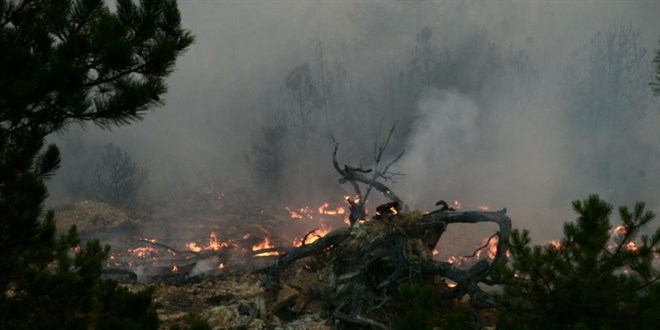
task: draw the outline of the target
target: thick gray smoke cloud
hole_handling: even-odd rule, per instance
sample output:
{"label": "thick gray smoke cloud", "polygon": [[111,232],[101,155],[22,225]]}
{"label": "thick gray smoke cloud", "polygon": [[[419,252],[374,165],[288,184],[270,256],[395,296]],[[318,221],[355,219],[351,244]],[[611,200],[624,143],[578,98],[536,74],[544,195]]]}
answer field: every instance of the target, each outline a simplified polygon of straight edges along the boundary
{"label": "thick gray smoke cloud", "polygon": [[[645,151],[612,156],[629,161],[617,163],[615,170],[627,165],[636,175],[630,179],[613,170],[605,181],[587,177],[584,169],[597,163],[588,156],[590,144],[579,148],[571,136],[575,129],[565,111],[569,102],[560,87],[572,53],[589,43],[596,33],[617,22],[640,28],[639,46],[648,49],[643,61],[649,66],[660,35],[659,1],[477,1],[453,2],[421,1],[321,1],[180,1],[184,25],[197,35],[197,43],[178,61],[163,108],[148,114],[144,121],[105,132],[90,126],[85,130],[75,127],[51,138],[63,149],[63,167],[51,184],[54,202],[69,199],[72,183],[92,174],[103,145],[112,142],[131,154],[136,161],[149,169],[151,196],[167,196],[205,172],[224,178],[227,189],[247,188],[256,195],[282,200],[339,199],[351,190],[338,184],[330,162],[331,148],[328,137],[332,134],[341,144],[339,156],[348,163],[370,158],[374,137],[397,121],[399,129],[391,147],[408,150],[396,170],[407,173],[393,186],[414,208],[429,209],[437,199],[460,200],[466,208],[484,204],[494,208],[507,207],[517,226],[529,228],[544,240],[558,236],[563,221],[571,220],[570,201],[594,192],[610,199],[616,205],[641,198],[657,209],[660,205],[660,113],[657,99],[644,106],[644,113],[632,128],[634,144],[644,145]],[[292,121],[291,89],[284,83],[293,68],[307,63],[314,91],[299,110],[309,111],[314,127],[302,142],[300,129]],[[266,145],[282,159],[255,153],[255,143],[274,142],[263,133],[284,126],[286,133],[280,144]],[[253,163],[274,160],[266,173],[278,175],[271,187],[261,184]]]}
{"label": "thick gray smoke cloud", "polygon": [[[413,206],[423,209],[431,207],[440,197],[450,201],[458,200],[466,210],[486,206],[492,209],[506,207],[517,225],[532,229],[552,228],[555,232],[547,233],[546,239],[557,237],[561,222],[570,214],[569,201],[587,195],[590,191],[583,192],[563,198],[557,194],[565,187],[573,185],[567,176],[571,172],[570,151],[565,149],[565,133],[560,114],[552,103],[542,103],[543,96],[529,95],[530,99],[517,103],[497,103],[481,105],[467,96],[454,91],[441,91],[433,90],[423,95],[418,104],[420,115],[413,127],[415,133],[409,141],[406,156],[400,165],[408,174],[401,182],[399,189],[405,192],[405,199],[414,201]],[[479,115],[488,111],[498,112],[497,119],[480,125]]]}
{"label": "thick gray smoke cloud", "polygon": [[[479,108],[475,101],[458,92],[429,90],[422,95],[418,105],[418,118],[413,127],[414,134],[410,137],[407,147],[407,153],[403,159],[401,166],[409,174],[402,182],[402,189],[411,197],[406,199],[420,203],[420,208],[424,205],[430,206],[442,189],[444,193],[452,191],[456,192],[456,196],[460,196],[466,185],[462,174],[479,149],[480,128],[478,124]],[[481,173],[473,173],[473,178],[477,181],[484,181],[479,177]]]}

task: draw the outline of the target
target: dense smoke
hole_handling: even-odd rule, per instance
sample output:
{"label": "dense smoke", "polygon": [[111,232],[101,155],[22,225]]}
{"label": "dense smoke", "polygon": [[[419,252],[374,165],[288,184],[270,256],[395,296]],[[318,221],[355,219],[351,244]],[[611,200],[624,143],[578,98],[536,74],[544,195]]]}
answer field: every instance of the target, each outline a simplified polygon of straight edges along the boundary
{"label": "dense smoke", "polygon": [[[660,204],[660,104],[646,84],[652,79],[651,61],[660,36],[659,1],[494,2],[478,1],[420,1],[327,2],[299,1],[180,1],[183,23],[197,35],[197,42],[179,62],[170,80],[165,106],[147,115],[144,121],[105,132],[91,126],[71,129],[51,137],[63,150],[63,167],[51,183],[52,204],[82,197],[80,185],[92,184],[94,168],[106,144],[118,145],[149,171],[149,194],[153,200],[175,198],[184,185],[198,187],[212,179],[225,190],[244,189],[268,202],[314,203],[320,200],[339,200],[352,190],[337,183],[331,160],[333,136],[340,144],[338,155],[342,163],[370,166],[375,140],[383,137],[393,124],[397,127],[389,155],[407,151],[394,170],[406,173],[391,186],[413,207],[428,211],[438,199],[459,200],[469,209],[485,204],[494,209],[507,207],[516,227],[526,227],[542,239],[557,238],[563,222],[572,219],[569,202],[596,192],[616,205],[642,199],[657,211]],[[602,57],[626,64],[623,78],[594,70]],[[619,52],[607,51],[607,37],[630,40]],[[612,84],[600,86],[597,82],[616,78]]]}

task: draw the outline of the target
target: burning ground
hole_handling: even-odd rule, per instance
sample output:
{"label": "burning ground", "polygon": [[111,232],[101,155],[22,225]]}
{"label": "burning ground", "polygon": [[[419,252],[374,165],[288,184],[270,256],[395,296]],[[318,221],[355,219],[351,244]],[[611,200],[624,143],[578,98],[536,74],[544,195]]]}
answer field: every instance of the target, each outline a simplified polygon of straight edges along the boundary
{"label": "burning ground", "polygon": [[[165,328],[177,324],[185,324],[191,315],[202,317],[215,327],[247,326],[261,329],[267,321],[271,326],[289,328],[330,328],[335,317],[329,313],[327,304],[309,294],[309,288],[323,286],[322,270],[327,262],[323,254],[307,258],[281,272],[281,286],[274,295],[263,287],[264,274],[260,272],[274,264],[278,258],[302,246],[309,247],[333,230],[349,229],[347,196],[336,201],[321,202],[307,206],[265,205],[240,192],[217,193],[215,199],[202,205],[177,206],[176,210],[163,207],[153,214],[127,212],[103,203],[92,201],[80,201],[57,209],[59,228],[66,228],[75,222],[84,238],[100,237],[103,243],[112,245],[111,255],[104,265],[104,275],[135,289],[150,285],[156,286],[155,299],[160,305],[159,314]],[[462,248],[453,244],[452,238],[443,238],[434,249],[424,248],[420,255],[468,268],[480,260],[495,257],[497,240],[486,236],[467,247],[477,251],[471,255],[456,254]],[[354,242],[372,242],[387,233],[389,228],[384,221],[361,221],[351,230],[358,239]],[[452,289],[457,283],[444,279],[442,284]],[[452,207],[463,207],[456,200]],[[486,314],[493,314],[492,309],[486,309]]]}
{"label": "burning ground", "polygon": [[[103,243],[112,244],[111,253],[104,266],[104,275],[137,290],[149,285],[157,287],[154,295],[155,301],[160,304],[159,314],[164,329],[176,324],[187,324],[187,318],[191,313],[208,319],[210,324],[217,327],[242,324],[241,313],[249,305],[254,303],[261,294],[258,276],[250,275],[255,269],[271,264],[274,257],[284,248],[302,244],[303,237],[309,243],[326,233],[331,227],[343,225],[343,218],[323,203],[320,208],[301,208],[288,210],[284,207],[274,208],[261,205],[261,209],[248,200],[241,198],[242,207],[237,208],[225,205],[224,194],[218,194],[216,200],[203,206],[195,205],[194,209],[184,208],[165,210],[151,215],[128,213],[104,203],[92,201],[81,201],[62,207],[58,211],[58,226],[63,229],[76,222],[84,238],[100,237]],[[323,320],[309,316],[290,322],[299,328],[314,328],[314,323],[323,324]],[[259,328],[260,321],[253,319],[250,323],[252,328]],[[234,193],[227,200],[242,194]]]}
{"label": "burning ground", "polygon": [[[499,283],[492,270],[509,259],[508,243],[512,224],[505,210],[491,211],[484,205],[465,208],[460,202],[438,202],[436,209],[426,212],[409,210],[394,202],[378,205],[370,218],[350,219],[361,206],[367,211],[359,189],[356,197],[345,196],[343,200],[318,203],[318,207],[297,207],[268,205],[239,192],[217,193],[214,202],[148,214],[123,211],[99,202],[83,201],[61,208],[58,213],[61,227],[77,222],[83,235],[96,236],[113,245],[113,250],[104,267],[104,276],[115,279],[134,291],[152,285],[163,328],[187,327],[198,318],[219,329],[240,328],[324,329],[360,327],[386,329],[396,324],[405,313],[410,296],[422,287],[448,303],[433,320],[434,324],[474,324],[479,328],[489,328],[497,322],[496,303],[492,295]],[[639,248],[624,225],[610,228],[608,234],[612,242],[603,248],[612,253],[622,249],[635,253]],[[561,251],[567,242],[553,240],[545,243],[545,249]],[[458,225],[478,227],[482,235],[473,237]],[[341,177],[357,180],[348,170]],[[460,234],[456,239],[448,228],[456,228]],[[472,253],[459,253],[467,243]],[[496,228],[481,228],[489,222],[496,224]],[[385,190],[394,201],[397,195]],[[407,284],[422,285],[416,289]],[[513,277],[527,276],[514,273]]]}
{"label": "burning ground", "polygon": [[112,245],[112,253],[105,265],[107,269],[127,270],[135,273],[137,281],[146,283],[164,279],[174,280],[180,277],[214,274],[226,269],[249,271],[284,250],[313,242],[335,228],[344,226],[344,208],[340,206],[332,207],[327,202],[313,208],[306,206],[297,208],[254,205],[246,200],[241,202],[246,204],[243,210],[225,206],[223,195],[218,195],[217,202],[195,210],[187,209],[170,210],[164,209],[156,214],[129,213],[104,203],[92,201],[81,201],[58,208],[58,224],[61,229],[76,223],[84,239],[100,237],[103,242]]}

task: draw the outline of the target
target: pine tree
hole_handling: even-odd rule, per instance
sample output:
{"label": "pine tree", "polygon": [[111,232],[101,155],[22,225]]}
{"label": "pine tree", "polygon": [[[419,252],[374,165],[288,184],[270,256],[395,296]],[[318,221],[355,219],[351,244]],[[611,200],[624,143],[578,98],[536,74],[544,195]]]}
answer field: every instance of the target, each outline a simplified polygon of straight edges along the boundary
{"label": "pine tree", "polygon": [[500,272],[504,290],[498,298],[502,306],[499,329],[650,329],[660,324],[660,315],[656,314],[660,307],[660,270],[653,264],[654,258],[660,251],[660,228],[652,236],[643,235],[639,237],[641,229],[652,221],[655,215],[650,211],[646,211],[643,203],[637,203],[631,211],[626,207],[619,207],[620,225],[613,228],[609,222],[613,207],[594,194],[585,200],[572,202],[578,217],[575,222],[564,224],[564,237],[559,244],[529,247],[530,239],[528,230],[514,230],[511,235],[510,248],[512,263]]}
{"label": "pine tree", "polygon": [[180,26],[180,17],[176,0],[118,0],[115,12],[111,11],[103,0],[0,0],[0,136],[0,312],[0,328],[5,329],[82,329],[95,328],[152,329],[158,326],[150,291],[133,294],[111,282],[100,279],[102,260],[107,256],[109,247],[102,247],[98,241],[92,241],[81,247],[75,225],[66,235],[56,238],[55,214],[51,211],[43,215],[43,203],[48,194],[44,181],[53,175],[60,163],[59,151],[55,145],[44,146],[44,139],[49,133],[61,130],[73,122],[91,122],[102,127],[125,124],[140,119],[146,110],[161,104],[160,96],[166,92],[164,80],[172,71],[175,61],[193,42],[193,36]]}

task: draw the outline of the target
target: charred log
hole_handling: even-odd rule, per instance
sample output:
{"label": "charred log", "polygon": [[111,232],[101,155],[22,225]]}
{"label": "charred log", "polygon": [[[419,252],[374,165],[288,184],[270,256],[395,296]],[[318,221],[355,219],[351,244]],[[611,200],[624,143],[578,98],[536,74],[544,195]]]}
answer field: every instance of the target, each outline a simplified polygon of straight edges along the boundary
{"label": "charred log", "polygon": [[[299,260],[321,254],[330,255],[330,261],[323,267],[315,272],[318,283],[314,283],[315,297],[322,300],[331,307],[336,318],[351,324],[378,328],[378,324],[387,322],[376,317],[389,306],[401,283],[436,283],[444,299],[458,299],[468,294],[473,305],[479,303],[494,305],[496,301],[478,285],[495,283],[490,276],[495,264],[506,262],[507,243],[511,229],[511,222],[504,210],[496,212],[486,212],[438,210],[430,213],[409,212],[392,215],[390,221],[366,221],[349,228],[337,230],[311,244],[290,251],[278,257],[275,264],[263,270],[265,275],[261,285],[268,290],[278,290],[280,286],[280,273]],[[481,260],[465,270],[451,263],[433,260],[432,251],[447,226],[454,223],[477,223],[492,222],[499,224],[499,231],[493,236],[497,238],[497,251],[492,261]],[[299,291],[304,295],[305,287]],[[367,325],[369,319],[375,322]],[[448,286],[446,280],[453,284]]]}
{"label": "charred log", "polygon": [[449,224],[456,223],[468,223],[493,222],[499,225],[499,229],[497,236],[499,237],[497,245],[497,252],[493,262],[505,263],[507,260],[506,252],[508,251],[508,241],[511,231],[511,220],[506,214],[506,209],[493,212],[469,211],[464,212],[450,211],[437,211],[424,215],[417,223],[418,226],[433,229],[437,228],[438,226],[445,227]]}
{"label": "charred log", "polygon": [[[374,159],[373,168],[366,169],[362,166],[340,166],[337,158],[338,144],[334,139],[333,166],[340,176],[339,183],[350,183],[355,193],[355,198],[348,197],[350,228],[337,230],[311,244],[294,249],[278,257],[274,265],[263,270],[265,275],[261,285],[271,292],[277,292],[281,286],[280,274],[299,260],[324,256],[329,260],[313,271],[316,282],[299,286],[299,296],[306,296],[305,292],[315,292],[314,297],[323,300],[332,310],[335,319],[356,326],[376,328],[385,328],[392,313],[385,312],[392,304],[393,299],[402,283],[434,283],[443,299],[458,299],[468,295],[478,326],[483,325],[475,310],[478,303],[495,305],[495,299],[482,290],[479,284],[491,285],[497,282],[490,277],[494,266],[507,262],[508,241],[511,230],[511,221],[504,210],[496,212],[457,211],[442,199],[435,205],[441,208],[429,213],[409,212],[405,204],[383,181],[391,181],[398,173],[390,172],[390,167],[400,159],[404,152],[395,155],[389,163],[382,162],[385,150],[393,134],[393,127],[382,144],[374,146]],[[496,253],[492,261],[479,260],[467,269],[433,258],[433,251],[448,226],[455,223],[477,224],[484,222],[495,222],[500,229],[490,237],[487,244],[478,248],[473,255],[488,246],[497,237]],[[392,201],[377,207],[372,221],[366,221],[367,217],[365,204],[372,189],[378,191]],[[300,298],[296,311],[300,312],[311,297]],[[366,186],[364,194],[361,185]],[[289,283],[288,288],[295,286]]]}
{"label": "charred log", "polygon": [[263,287],[268,290],[276,290],[280,288],[279,277],[280,272],[292,265],[295,262],[303,258],[318,254],[325,250],[329,249],[343,241],[347,236],[348,228],[343,228],[331,232],[310,244],[300,246],[300,247],[281,254],[276,260],[274,265],[265,269],[259,270],[259,272],[264,272],[266,276],[262,283]]}

